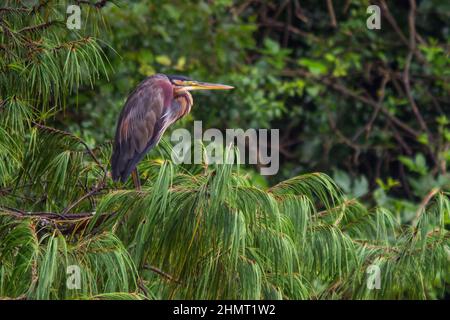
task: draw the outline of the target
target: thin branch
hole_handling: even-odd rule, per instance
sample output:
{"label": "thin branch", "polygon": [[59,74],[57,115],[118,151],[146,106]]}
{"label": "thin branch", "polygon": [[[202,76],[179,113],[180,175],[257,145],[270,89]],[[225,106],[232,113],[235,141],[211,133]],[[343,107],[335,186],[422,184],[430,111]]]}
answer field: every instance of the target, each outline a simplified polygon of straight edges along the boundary
{"label": "thin branch", "polygon": [[58,24],[63,24],[63,22],[62,21],[54,20],[48,22],[36,25],[25,27],[17,31],[17,33],[32,32],[41,30],[46,29],[53,25]]}
{"label": "thin branch", "polygon": [[337,26],[337,22],[335,13],[332,0],[327,0],[327,7],[330,18],[330,23],[333,28],[336,28]]}
{"label": "thin branch", "polygon": [[105,184],[105,179],[104,179],[99,183],[100,184],[87,193],[65,208],[62,213],[64,215],[74,208],[80,203],[87,198],[92,196],[100,192],[104,188]]}
{"label": "thin branch", "polygon": [[16,297],[14,297],[0,296],[0,301],[2,300],[6,301],[4,300],[27,300],[27,296],[24,294],[21,295]]}
{"label": "thin branch", "polygon": [[74,139],[81,144],[82,144],[88,153],[97,165],[104,171],[105,175],[106,175],[107,170],[106,169],[97,158],[93,152],[89,147],[86,142],[77,136],[69,132],[64,131],[43,125],[33,121],[32,123],[37,127],[43,130],[59,134],[70,137]]}
{"label": "thin branch", "polygon": [[[352,90],[336,82],[335,79],[325,78],[319,78],[304,70],[298,69],[294,70],[285,70],[284,74],[288,76],[299,76],[318,82],[322,83],[328,87],[343,94],[363,103],[373,107],[373,108],[377,108],[379,104],[375,101],[369,98],[362,96],[358,94]],[[393,115],[382,105],[380,111],[389,118],[392,122],[415,138],[420,134],[408,125]]]}
{"label": "thin branch", "polygon": [[1,210],[0,215],[8,215],[20,219],[32,218],[36,218],[45,220],[66,221],[70,221],[84,219],[94,217],[92,216],[96,213],[94,212],[72,213],[62,214],[51,212],[29,212],[18,209],[1,206],[0,209]]}
{"label": "thin branch", "polygon": [[[288,31],[294,34],[296,34],[308,39],[316,42],[319,41],[318,38],[313,35],[312,34],[295,27],[291,25],[290,25],[288,26],[287,27]],[[278,21],[272,19],[266,18],[265,20],[260,23],[260,25],[271,27],[279,29],[283,29],[286,27],[285,24]]]}
{"label": "thin branch", "polygon": [[412,153],[413,153],[411,149],[397,130],[394,125],[390,122],[388,122],[388,126],[392,129],[392,132],[394,137],[397,141],[403,148],[405,151],[407,155],[412,155]]}
{"label": "thin branch", "polygon": [[10,7],[0,7],[0,14],[6,12],[30,12],[30,9],[28,8],[22,7],[18,8]]}
{"label": "thin branch", "polygon": [[346,0],[346,1],[342,9],[342,13],[347,13],[348,10],[351,4],[351,0]]}
{"label": "thin branch", "polygon": [[392,15],[387,4],[385,0],[381,0],[380,3],[381,7],[383,11],[383,15],[387,20],[399,37],[404,44],[408,46],[408,41],[406,37],[402,31],[399,27],[395,19]]}
{"label": "thin branch", "polygon": [[403,80],[407,96],[414,114],[417,119],[421,129],[428,133],[429,137],[431,135],[425,122],[416,104],[412,95],[410,84],[410,80],[409,73],[413,55],[416,48],[416,42],[415,19],[416,5],[415,0],[410,0],[410,10],[408,19],[410,34],[409,47],[409,51],[407,56],[406,61],[405,67],[403,75]]}
{"label": "thin branch", "polygon": [[388,252],[402,253],[401,252],[401,250],[399,248],[391,246],[381,245],[376,245],[371,243],[367,240],[359,239],[352,239],[351,241],[369,249],[378,250],[382,250]]}
{"label": "thin branch", "polygon": [[232,8],[231,10],[235,16],[240,16],[245,9],[250,5],[253,3],[251,2],[257,2],[254,0],[248,0],[242,3],[236,8]]}
{"label": "thin branch", "polygon": [[177,279],[171,275],[163,271],[156,267],[146,264],[145,266],[144,264],[144,269],[146,269],[158,274],[167,279],[176,283],[181,284],[181,282]]}
{"label": "thin branch", "polygon": [[145,297],[149,298],[151,297],[150,293],[146,287],[144,281],[141,277],[138,277],[137,281],[138,287],[138,288],[144,293]]}
{"label": "thin branch", "polygon": [[296,17],[301,21],[308,24],[309,20],[307,16],[303,14],[303,9],[302,9],[298,0],[294,0],[295,14]]}
{"label": "thin branch", "polygon": [[356,133],[352,139],[352,141],[356,141],[363,132],[366,132],[366,138],[368,137],[372,128],[373,124],[377,117],[382,106],[383,101],[385,96],[385,92],[386,86],[389,81],[390,78],[389,73],[385,73],[382,82],[381,86],[379,90],[379,97],[377,102],[378,106],[375,109],[368,123],[361,129]]}
{"label": "thin branch", "polygon": [[339,139],[342,142],[350,147],[356,151],[355,158],[356,159],[358,159],[360,153],[362,148],[363,149],[367,147],[363,145],[359,145],[348,138],[339,130],[337,126],[335,121],[333,119],[328,108],[327,107],[326,113],[327,111],[327,116],[330,127]]}
{"label": "thin branch", "polygon": [[[408,40],[398,25],[395,19],[391,13],[387,4],[385,0],[381,0],[380,3],[381,7],[383,11],[383,18],[384,16],[397,34],[401,40],[406,46],[410,47],[410,44]],[[426,63],[426,59],[423,56],[420,51],[415,48],[414,51],[413,49],[414,54],[421,63]]]}
{"label": "thin branch", "polygon": [[425,211],[426,207],[431,200],[440,190],[439,188],[433,188],[424,198],[420,204],[416,212],[415,217],[413,220],[412,224],[416,227],[415,228],[414,234],[416,234],[418,229],[418,223],[421,216]]}
{"label": "thin branch", "polygon": [[285,28],[283,38],[283,46],[286,47],[288,46],[290,33],[289,30],[289,26],[291,26],[292,20],[292,10],[290,1],[286,1],[288,2],[287,9],[287,16],[285,24]]}
{"label": "thin branch", "polygon": [[88,0],[76,0],[76,1],[78,5],[82,4],[86,4],[94,7],[98,9],[100,9],[104,7],[108,2],[108,0],[103,0],[96,2],[95,3]]}

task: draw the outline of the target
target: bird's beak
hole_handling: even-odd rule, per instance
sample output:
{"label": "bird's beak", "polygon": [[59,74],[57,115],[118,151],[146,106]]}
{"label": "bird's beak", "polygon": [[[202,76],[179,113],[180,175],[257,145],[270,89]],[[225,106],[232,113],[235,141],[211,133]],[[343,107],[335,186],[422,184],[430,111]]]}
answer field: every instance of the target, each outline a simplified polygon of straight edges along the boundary
{"label": "bird's beak", "polygon": [[189,91],[198,90],[227,90],[234,89],[234,87],[232,86],[222,84],[212,83],[202,82],[192,81],[188,81],[187,85],[182,87],[184,88],[184,89]]}

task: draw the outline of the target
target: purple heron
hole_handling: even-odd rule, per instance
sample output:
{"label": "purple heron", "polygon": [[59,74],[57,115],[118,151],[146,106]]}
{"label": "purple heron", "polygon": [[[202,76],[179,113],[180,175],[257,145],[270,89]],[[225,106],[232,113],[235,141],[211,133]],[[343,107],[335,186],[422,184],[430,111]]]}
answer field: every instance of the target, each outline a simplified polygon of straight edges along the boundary
{"label": "purple heron", "polygon": [[155,74],[143,80],[128,97],[119,117],[117,125],[111,162],[112,168],[112,177],[114,181],[120,180],[125,183],[131,173],[136,188],[140,190],[140,181],[136,167],[138,163],[160,140],[165,131],[170,125],[190,112],[193,104],[193,99],[189,91],[198,90],[226,90],[234,88],[227,85],[195,81],[184,76],[175,76],[160,74]]}

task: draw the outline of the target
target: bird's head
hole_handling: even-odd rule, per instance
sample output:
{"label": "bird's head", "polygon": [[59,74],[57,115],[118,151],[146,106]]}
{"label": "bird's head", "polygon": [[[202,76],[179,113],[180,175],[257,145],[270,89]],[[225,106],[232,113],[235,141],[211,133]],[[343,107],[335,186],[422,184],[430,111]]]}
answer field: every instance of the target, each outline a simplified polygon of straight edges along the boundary
{"label": "bird's head", "polygon": [[175,92],[185,91],[202,90],[229,90],[234,88],[234,87],[227,85],[215,83],[211,83],[196,81],[184,76],[176,75],[169,75],[168,77],[174,87]]}

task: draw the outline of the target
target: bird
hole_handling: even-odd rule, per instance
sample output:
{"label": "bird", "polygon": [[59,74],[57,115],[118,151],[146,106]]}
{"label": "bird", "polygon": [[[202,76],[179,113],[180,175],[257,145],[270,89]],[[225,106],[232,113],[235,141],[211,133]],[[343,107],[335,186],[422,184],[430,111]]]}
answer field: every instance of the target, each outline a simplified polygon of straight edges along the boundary
{"label": "bird", "polygon": [[216,83],[201,82],[182,75],[167,75],[159,73],[145,78],[129,95],[121,112],[117,123],[111,160],[111,174],[113,181],[126,182],[131,173],[135,188],[140,191],[141,185],[136,166],[151,149],[157,145],[167,128],[172,124],[189,113],[193,105],[193,98],[189,91],[200,90],[229,90],[235,87]]}

